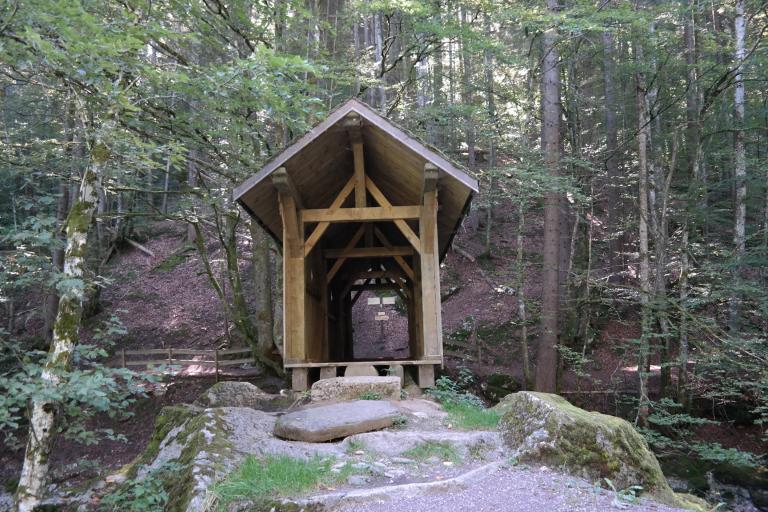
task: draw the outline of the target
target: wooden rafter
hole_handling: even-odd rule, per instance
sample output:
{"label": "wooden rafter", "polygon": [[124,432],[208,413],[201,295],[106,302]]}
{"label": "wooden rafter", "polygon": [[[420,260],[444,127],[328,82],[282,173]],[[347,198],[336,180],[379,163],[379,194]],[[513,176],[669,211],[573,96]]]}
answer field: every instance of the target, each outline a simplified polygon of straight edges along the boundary
{"label": "wooden rafter", "polygon": [[342,258],[358,258],[381,257],[411,256],[415,253],[410,246],[390,246],[388,247],[369,247],[334,249],[329,249],[324,251],[324,257],[329,259]]}
{"label": "wooden rafter", "polygon": [[[343,265],[347,258],[338,258],[326,275],[326,283],[330,283],[336,274],[340,269]],[[364,226],[360,226],[353,236],[344,248],[350,249],[356,246],[359,241],[362,237],[364,233]]]}
{"label": "wooden rafter", "polygon": [[333,223],[342,222],[367,222],[390,221],[401,219],[418,219],[421,215],[421,206],[392,206],[388,207],[339,208],[335,210],[325,209],[306,209],[301,211],[300,215],[302,224],[316,222],[329,222]]}
{"label": "wooden rafter", "polygon": [[[308,238],[304,245],[304,254],[306,258],[314,247],[328,228],[330,226],[330,222],[319,222],[318,224]],[[340,208],[356,186],[356,178],[353,176],[345,185],[335,199],[329,208],[329,210],[334,210]]]}
{"label": "wooden rafter", "polygon": [[[413,231],[406,221],[401,219],[395,219],[394,223],[409,242],[414,248],[416,252],[420,252],[420,243],[419,238]],[[392,207],[391,203],[371,178],[366,176],[365,179],[367,189],[380,206],[385,207]]]}
{"label": "wooden rafter", "polygon": [[[365,290],[360,289],[362,290],[358,290],[351,300],[350,307],[354,305],[360,297],[363,294],[361,293]],[[370,279],[369,279],[365,281],[364,285],[366,285],[370,283]],[[344,293],[349,293],[349,289],[344,289],[347,291]]]}
{"label": "wooden rafter", "polygon": [[[413,269],[405,260],[402,256],[395,256],[394,258],[395,260],[405,273],[411,280],[414,280],[415,276]],[[378,227],[374,227],[374,233],[377,239],[386,247],[392,247],[392,245],[382,231]]]}

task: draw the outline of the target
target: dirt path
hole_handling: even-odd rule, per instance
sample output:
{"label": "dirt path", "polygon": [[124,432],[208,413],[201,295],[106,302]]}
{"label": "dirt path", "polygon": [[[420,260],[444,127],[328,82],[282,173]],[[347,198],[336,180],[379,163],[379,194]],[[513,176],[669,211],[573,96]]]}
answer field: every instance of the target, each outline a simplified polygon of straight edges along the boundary
{"label": "dirt path", "polygon": [[474,483],[444,492],[432,493],[415,497],[397,493],[389,499],[341,504],[331,509],[335,512],[388,512],[394,510],[406,510],[410,512],[433,512],[456,511],[491,512],[573,512],[584,511],[625,510],[640,512],[676,512],[681,510],[649,501],[632,504],[617,499],[613,493],[595,487],[587,481],[552,471],[546,468],[502,467]]}

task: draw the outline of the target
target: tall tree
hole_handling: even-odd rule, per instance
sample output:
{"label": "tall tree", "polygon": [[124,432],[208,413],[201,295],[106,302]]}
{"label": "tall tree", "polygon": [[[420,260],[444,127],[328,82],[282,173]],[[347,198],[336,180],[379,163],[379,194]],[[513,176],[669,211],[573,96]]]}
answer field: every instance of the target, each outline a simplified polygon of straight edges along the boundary
{"label": "tall tree", "polygon": [[736,0],[736,15],[734,23],[735,51],[734,100],[734,109],[733,113],[735,138],[734,143],[734,173],[735,187],[734,224],[733,235],[735,259],[734,284],[735,288],[730,299],[730,315],[729,326],[732,333],[736,333],[740,330],[741,316],[741,280],[743,276],[743,266],[746,247],[745,225],[746,220],[747,178],[744,121],[745,115],[745,89],[743,77],[743,68],[745,56],[745,0]]}
{"label": "tall tree", "polygon": [[651,293],[650,275],[649,230],[648,226],[650,213],[649,202],[648,149],[651,125],[648,105],[646,76],[643,67],[645,62],[642,42],[638,40],[635,44],[636,74],[637,135],[638,155],[638,206],[639,273],[640,285],[641,328],[638,350],[639,403],[637,420],[640,425],[646,426],[649,413],[648,370],[652,319],[650,307]]}
{"label": "tall tree", "polygon": [[[543,281],[541,315],[541,331],[538,342],[536,369],[536,390],[546,392],[555,392],[557,385],[557,346],[559,337],[560,285],[560,209],[561,195],[553,184],[546,193],[544,211]],[[560,128],[561,100],[560,65],[557,47],[557,30],[551,26],[543,33],[542,86],[541,104],[542,114],[541,147],[544,163],[548,174],[556,180],[560,174]],[[552,13],[560,10],[557,0],[547,0],[547,7]]]}
{"label": "tall tree", "polygon": [[[88,234],[98,202],[100,185],[103,169],[109,157],[109,151],[103,142],[97,140],[91,151],[91,161],[81,180],[78,197],[72,206],[65,224],[67,243],[64,255],[63,276],[67,284],[61,292],[49,353],[40,379],[49,383],[51,388],[55,388],[69,368],[70,361],[76,346],[82,316],[86,285],[84,280]],[[19,512],[31,512],[44,498],[50,457],[57,426],[56,422],[58,405],[40,396],[31,403],[30,424],[23,467],[16,493],[16,504]]]}

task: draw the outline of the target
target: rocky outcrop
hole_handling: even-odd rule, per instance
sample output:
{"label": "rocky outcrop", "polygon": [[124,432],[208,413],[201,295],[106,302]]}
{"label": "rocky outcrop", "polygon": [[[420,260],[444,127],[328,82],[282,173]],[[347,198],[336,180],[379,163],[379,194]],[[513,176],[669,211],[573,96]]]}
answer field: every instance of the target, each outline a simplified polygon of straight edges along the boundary
{"label": "rocky outcrop", "polygon": [[499,425],[505,444],[511,455],[520,461],[546,464],[551,467],[563,468],[576,475],[593,481],[608,478],[618,490],[640,484],[645,492],[670,505],[680,505],[679,501],[670,488],[655,457],[641,435],[626,420],[594,412],[589,412],[576,407],[557,395],[531,392],[519,392],[506,396],[498,407],[504,414]]}
{"label": "rocky outcrop", "polygon": [[[162,409],[155,422],[155,429],[146,450],[136,459],[122,470],[120,481],[137,480],[148,478],[162,478],[163,489],[172,497],[165,509],[169,512],[198,512],[204,509],[207,491],[210,485],[235,469],[249,453],[258,456],[273,455],[286,455],[297,458],[307,458],[317,455],[326,456],[338,454],[339,449],[335,446],[284,441],[273,437],[272,432],[276,417],[265,412],[243,407],[202,408],[189,405],[176,405]],[[173,471],[157,471],[164,467],[172,467]]]}
{"label": "rocky outcrop", "polygon": [[275,425],[274,434],[279,437],[286,439],[309,442],[323,442],[341,438],[356,434],[382,429],[392,426],[395,419],[400,415],[400,411],[389,402],[368,400],[353,401],[309,408],[299,411],[289,413],[279,417]]}
{"label": "rocky outcrop", "polygon": [[367,399],[400,400],[401,390],[401,382],[399,377],[387,377],[360,376],[356,377],[339,377],[320,380],[313,384],[311,391],[311,401],[337,401]]}
{"label": "rocky outcrop", "polygon": [[266,393],[256,386],[247,382],[223,381],[215,384],[195,400],[195,405],[202,407],[246,407],[258,410],[274,411],[287,407],[291,404],[291,397],[287,396]]}

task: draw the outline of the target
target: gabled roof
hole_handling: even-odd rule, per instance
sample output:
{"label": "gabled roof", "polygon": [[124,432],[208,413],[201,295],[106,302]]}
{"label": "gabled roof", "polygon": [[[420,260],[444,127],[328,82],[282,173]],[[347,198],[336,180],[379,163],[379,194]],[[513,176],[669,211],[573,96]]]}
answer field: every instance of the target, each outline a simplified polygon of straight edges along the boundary
{"label": "gabled roof", "polygon": [[413,136],[356,99],[350,99],[336,109],[325,119],[271,160],[259,171],[235,189],[234,198],[271,233],[276,240],[281,241],[282,226],[278,208],[277,193],[268,176],[283,166],[294,183],[306,208],[327,208],[353,173],[352,151],[347,133],[340,123],[352,112],[360,116],[366,172],[394,205],[419,204],[424,164],[431,163],[440,170],[438,227],[439,243],[442,256],[446,252],[451,239],[473,196],[478,190],[477,180],[437,151],[428,147]]}

